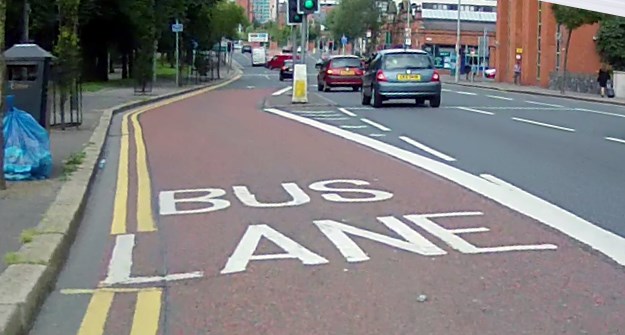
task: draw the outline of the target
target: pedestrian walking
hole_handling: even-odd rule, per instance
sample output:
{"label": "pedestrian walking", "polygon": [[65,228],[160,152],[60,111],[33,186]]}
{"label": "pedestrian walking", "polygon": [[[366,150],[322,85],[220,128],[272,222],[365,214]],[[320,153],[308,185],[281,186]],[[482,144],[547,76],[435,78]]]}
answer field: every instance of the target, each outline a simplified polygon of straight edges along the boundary
{"label": "pedestrian walking", "polygon": [[611,78],[608,68],[606,64],[602,64],[602,65],[598,72],[598,76],[597,80],[599,84],[600,88],[600,93],[601,97],[605,97],[606,93],[606,89]]}
{"label": "pedestrian walking", "polygon": [[516,85],[520,85],[521,67],[521,66],[520,62],[517,61],[514,66],[514,84]]}

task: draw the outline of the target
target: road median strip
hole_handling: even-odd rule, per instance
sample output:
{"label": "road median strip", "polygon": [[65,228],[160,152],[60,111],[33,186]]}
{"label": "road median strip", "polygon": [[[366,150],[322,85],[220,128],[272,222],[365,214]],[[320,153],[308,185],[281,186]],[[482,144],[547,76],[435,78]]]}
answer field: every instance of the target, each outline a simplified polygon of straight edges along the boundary
{"label": "road median strip", "polygon": [[39,224],[33,231],[32,237],[14,254],[15,262],[0,274],[0,335],[19,335],[27,332],[36,318],[40,307],[53,289],[58,275],[64,264],[78,229],[91,186],[96,174],[109,129],[114,115],[142,107],[146,110],[162,106],[165,101],[173,102],[223,86],[239,79],[243,72],[237,68],[232,75],[217,82],[165,94],[148,99],[123,104],[103,111],[98,123],[85,147],[82,162],[62,186],[55,200],[48,209]]}

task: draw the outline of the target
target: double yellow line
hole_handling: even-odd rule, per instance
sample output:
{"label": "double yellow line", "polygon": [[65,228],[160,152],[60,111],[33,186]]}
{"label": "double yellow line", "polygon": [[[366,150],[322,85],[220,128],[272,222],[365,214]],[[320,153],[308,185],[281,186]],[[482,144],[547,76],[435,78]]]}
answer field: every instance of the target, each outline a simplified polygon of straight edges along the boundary
{"label": "double yellow line", "polygon": [[137,179],[136,219],[137,225],[136,232],[153,232],[157,230],[153,214],[151,182],[147,161],[147,152],[139,117],[146,112],[164,106],[223,87],[239,79],[240,74],[220,84],[155,103],[148,106],[123,115],[121,127],[121,138],[114,206],[111,228],[111,235],[129,234],[129,229],[127,224],[128,218],[129,165],[130,149],[130,133],[129,120],[131,121],[136,152],[135,160]]}
{"label": "double yellow line", "polygon": [[79,329],[77,335],[100,335],[104,334],[107,318],[115,296],[119,294],[137,294],[130,335],[156,335],[158,330],[161,310],[161,305],[162,289],[158,288],[145,288],[143,289],[107,289],[85,290],[65,290],[61,292],[65,294],[92,294],[88,307]]}

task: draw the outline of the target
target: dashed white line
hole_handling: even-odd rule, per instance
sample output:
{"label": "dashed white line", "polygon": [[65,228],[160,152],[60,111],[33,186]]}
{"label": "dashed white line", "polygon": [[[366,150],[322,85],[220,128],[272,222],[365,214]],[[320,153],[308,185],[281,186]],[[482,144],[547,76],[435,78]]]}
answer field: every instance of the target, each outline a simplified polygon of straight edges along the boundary
{"label": "dashed white line", "polygon": [[375,137],[384,137],[387,135],[383,134],[371,134],[368,136]]}
{"label": "dashed white line", "polygon": [[429,153],[439,158],[449,162],[452,162],[456,160],[452,157],[436,150],[429,147],[410,138],[409,137],[401,136],[400,139],[405,142],[419,149]]}
{"label": "dashed white line", "polygon": [[474,96],[478,94],[471,92],[469,92],[459,91],[455,91],[455,93],[466,95],[469,95]]}
{"label": "dashed white line", "polygon": [[487,97],[495,99],[511,101],[515,99],[507,97],[492,95],[486,95]]}
{"label": "dashed white line", "polygon": [[313,117],[317,120],[332,121],[342,121],[349,120],[349,118],[343,117]]}
{"label": "dashed white line", "polygon": [[625,144],[625,140],[623,139],[616,138],[612,137],[605,137],[606,140],[618,143]]}
{"label": "dashed white line", "polygon": [[625,115],[623,114],[619,114],[615,113],[605,112],[587,109],[581,108],[577,108],[574,110],[592,113],[603,115],[612,116],[618,117],[625,118]]}
{"label": "dashed white line", "polygon": [[453,92],[453,91],[449,89],[444,89],[444,88],[440,90],[443,92]]}
{"label": "dashed white line", "polygon": [[512,120],[513,120],[530,124],[541,126],[558,130],[566,131],[571,132],[575,132],[575,130],[574,129],[562,127],[550,124],[520,118],[513,117]]}
{"label": "dashed white line", "polygon": [[380,130],[388,132],[392,130],[380,124],[373,121],[369,120],[365,118],[361,118],[361,121],[370,125]]}
{"label": "dashed white line", "polygon": [[349,116],[353,117],[357,116],[357,115],[344,108],[338,108],[339,111]]}
{"label": "dashed white line", "polygon": [[483,114],[488,115],[494,115],[494,113],[492,112],[485,111],[477,109],[465,107],[456,107],[459,109],[471,112]]}
{"label": "dashed white line", "polygon": [[277,91],[272,94],[273,96],[277,96],[281,95],[286,92],[292,89],[292,86],[289,86],[287,87]]}
{"label": "dashed white line", "polygon": [[363,125],[342,125],[341,128],[346,129],[361,129],[366,128],[369,126]]}
{"label": "dashed white line", "polygon": [[564,106],[555,104],[542,103],[540,102],[526,100],[525,102],[530,104],[539,105],[545,106],[552,107],[564,108]]}

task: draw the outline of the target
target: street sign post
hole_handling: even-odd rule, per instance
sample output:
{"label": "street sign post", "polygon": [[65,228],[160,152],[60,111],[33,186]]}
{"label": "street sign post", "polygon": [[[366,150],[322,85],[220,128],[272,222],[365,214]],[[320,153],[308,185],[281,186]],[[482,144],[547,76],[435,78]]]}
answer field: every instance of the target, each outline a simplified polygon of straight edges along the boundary
{"label": "street sign post", "polygon": [[177,19],[176,18],[176,23],[172,25],[172,32],[175,33],[175,47],[176,69],[176,85],[178,88],[179,84],[179,73],[180,69],[179,64],[179,36],[182,31],[183,33],[184,27],[182,23],[181,25]]}

